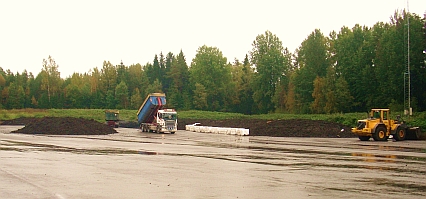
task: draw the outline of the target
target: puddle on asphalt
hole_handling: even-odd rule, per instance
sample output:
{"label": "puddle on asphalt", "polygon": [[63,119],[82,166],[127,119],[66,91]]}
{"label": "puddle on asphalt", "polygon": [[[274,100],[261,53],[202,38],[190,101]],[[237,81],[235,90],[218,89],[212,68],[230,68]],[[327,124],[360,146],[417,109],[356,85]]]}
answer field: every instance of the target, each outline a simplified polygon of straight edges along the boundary
{"label": "puddle on asphalt", "polygon": [[139,154],[144,155],[161,155],[161,153],[150,151],[139,151]]}
{"label": "puddle on asphalt", "polygon": [[377,180],[375,183],[379,185],[383,185],[401,189],[406,190],[405,192],[413,193],[412,192],[412,191],[419,192],[426,192],[426,186],[421,185],[413,183],[405,183],[397,182],[389,180]]}
{"label": "puddle on asphalt", "polygon": [[7,147],[0,146],[0,150],[7,151],[16,151],[20,152],[31,151],[48,151],[63,152],[67,152],[81,154],[97,155],[118,154],[122,155],[125,154],[130,154],[153,155],[162,155],[161,153],[150,151],[133,150],[117,149],[82,149],[66,147],[53,145],[43,144],[38,144],[23,142],[7,141],[7,144],[3,143],[1,144]]}
{"label": "puddle on asphalt", "polygon": [[372,184],[373,187],[378,185],[388,187],[385,192],[389,192],[389,191],[397,193],[398,192],[409,193],[415,195],[419,195],[424,196],[426,192],[426,186],[418,184],[414,182],[400,181],[395,181],[391,179],[383,178],[369,178],[362,180],[358,180],[359,182],[363,184],[368,183]]}
{"label": "puddle on asphalt", "polygon": [[[361,142],[355,142],[351,144],[344,146],[338,146],[341,148],[356,149],[360,147],[370,150],[392,151],[407,152],[415,152],[426,153],[426,149],[424,148],[419,148],[404,146],[388,146],[378,145],[372,144],[375,142],[369,143],[371,142],[363,142],[359,141]],[[251,139],[249,143],[268,144],[284,145],[291,146],[301,146],[299,145],[314,147],[322,147],[327,146],[327,143],[322,142],[320,143],[310,143],[293,141],[285,140],[255,140]],[[410,140],[408,141],[403,141],[406,142],[417,142],[414,140]],[[389,141],[387,142],[391,142],[393,141]]]}
{"label": "puddle on asphalt", "polygon": [[[196,145],[209,146],[220,148],[236,148],[249,149],[253,152],[268,152],[265,154],[248,154],[243,155],[235,154],[193,154],[159,153],[155,151],[136,150],[118,149],[120,148],[108,149],[82,149],[67,147],[45,144],[38,144],[23,142],[8,141],[1,143],[0,150],[15,151],[23,152],[28,151],[48,151],[65,152],[81,154],[98,155],[123,155],[127,154],[132,155],[158,155],[181,156],[209,158],[214,159],[230,161],[249,163],[276,166],[298,169],[310,169],[314,167],[335,168],[351,168],[377,170],[393,170],[396,172],[402,172],[417,173],[425,176],[426,171],[415,169],[398,168],[391,165],[385,165],[369,164],[379,162],[404,164],[404,159],[409,159],[411,165],[416,164],[423,165],[426,160],[418,157],[403,157],[392,155],[378,155],[363,153],[350,153],[336,152],[318,151],[269,147],[261,147],[220,143],[200,143]],[[359,162],[364,161],[368,164],[353,164],[353,162]],[[362,157],[353,159],[350,157]],[[417,160],[415,163],[411,160]],[[274,152],[274,154],[269,153]]]}
{"label": "puddle on asphalt", "polygon": [[352,156],[356,156],[365,158],[363,160],[367,162],[383,162],[394,163],[396,159],[398,159],[399,158],[395,155],[377,155],[365,153],[351,153]]}

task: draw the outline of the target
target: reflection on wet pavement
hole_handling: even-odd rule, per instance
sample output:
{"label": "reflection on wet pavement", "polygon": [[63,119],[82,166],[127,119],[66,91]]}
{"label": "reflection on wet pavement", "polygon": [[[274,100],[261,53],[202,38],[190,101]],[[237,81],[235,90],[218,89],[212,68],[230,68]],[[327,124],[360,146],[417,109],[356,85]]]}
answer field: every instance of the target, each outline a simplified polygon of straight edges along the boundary
{"label": "reflection on wet pavement", "polygon": [[[423,179],[426,175],[426,146],[424,141],[384,142],[361,142],[355,139],[336,138],[332,139],[320,138],[281,138],[259,137],[247,137],[207,134],[200,134],[183,131],[178,131],[175,135],[165,134],[143,133],[139,131],[122,130],[119,134],[110,136],[53,136],[15,137],[7,137],[0,140],[0,151],[14,151],[22,153],[33,152],[52,152],[104,156],[112,156],[158,158],[190,158],[194,161],[212,160],[222,164],[252,165],[254,172],[258,172],[267,179],[267,184],[277,186],[288,183],[299,183],[312,189],[319,195],[337,196],[339,192],[346,193],[350,192],[356,196],[360,193],[366,193],[378,196],[392,192],[402,194],[400,198],[426,196],[426,183]],[[309,181],[299,182],[299,179],[284,179],[282,175],[291,173],[298,173],[310,176]],[[331,179],[327,183],[320,180]],[[315,183],[316,178],[319,182]]]}

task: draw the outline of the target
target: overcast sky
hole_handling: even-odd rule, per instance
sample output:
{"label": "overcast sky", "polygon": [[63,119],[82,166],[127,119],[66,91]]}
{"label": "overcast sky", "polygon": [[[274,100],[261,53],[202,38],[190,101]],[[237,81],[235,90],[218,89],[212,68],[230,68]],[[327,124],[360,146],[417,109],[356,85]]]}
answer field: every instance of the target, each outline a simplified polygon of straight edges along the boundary
{"label": "overcast sky", "polygon": [[[96,67],[101,68],[104,60],[116,65],[121,61],[128,66],[134,63],[146,64],[153,61],[155,54],[171,52],[178,55],[181,48],[189,64],[200,46],[205,45],[219,48],[230,63],[236,58],[242,60],[251,49],[256,36],[268,30],[277,36],[292,53],[314,29],[318,28],[327,36],[332,30],[339,31],[342,26],[353,27],[356,23],[372,27],[377,21],[388,22],[394,11],[407,8],[407,0],[244,0],[216,0],[212,1],[192,0],[71,0],[67,1],[55,0],[0,0],[0,66],[5,70],[9,69],[14,73],[26,70],[36,75],[42,70],[42,60],[51,55],[59,66],[62,79],[70,76],[73,72],[84,73]],[[426,10],[426,0],[409,0],[409,11],[422,17]]]}

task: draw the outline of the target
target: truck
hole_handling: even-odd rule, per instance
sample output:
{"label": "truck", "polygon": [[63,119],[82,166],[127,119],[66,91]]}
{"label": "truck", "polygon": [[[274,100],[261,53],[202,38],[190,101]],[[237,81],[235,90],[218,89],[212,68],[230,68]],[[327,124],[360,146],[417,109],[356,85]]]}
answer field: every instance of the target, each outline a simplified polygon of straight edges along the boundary
{"label": "truck", "polygon": [[420,127],[411,127],[404,121],[398,115],[396,120],[390,119],[390,109],[371,109],[366,119],[358,120],[357,127],[352,128],[351,132],[358,136],[361,141],[368,141],[372,137],[376,141],[387,141],[391,135],[397,141],[402,141],[408,139],[416,140],[420,138],[421,131]]}
{"label": "truck", "polygon": [[117,110],[105,110],[105,116],[106,124],[109,126],[117,128],[119,125],[119,111]]}
{"label": "truck", "polygon": [[139,127],[141,128],[142,132],[151,132],[164,133],[168,132],[174,134],[177,130],[177,113],[175,109],[164,108],[166,104],[166,95],[163,93],[152,93],[147,96],[145,100],[140,107],[137,113]]}

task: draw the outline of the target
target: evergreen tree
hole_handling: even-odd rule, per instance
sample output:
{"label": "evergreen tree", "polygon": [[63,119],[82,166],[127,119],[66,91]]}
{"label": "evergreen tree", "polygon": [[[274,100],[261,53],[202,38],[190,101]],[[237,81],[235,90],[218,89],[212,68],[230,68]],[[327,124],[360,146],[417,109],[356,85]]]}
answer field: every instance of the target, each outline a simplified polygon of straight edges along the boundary
{"label": "evergreen tree", "polygon": [[185,108],[190,108],[191,105],[189,97],[189,72],[185,57],[181,49],[179,54],[174,58],[173,57],[170,64],[170,68],[167,75],[170,79],[170,88],[168,92],[168,99],[170,96],[174,108],[180,109]]}
{"label": "evergreen tree", "polygon": [[108,90],[106,96],[106,100],[105,98],[106,102],[106,108],[111,109],[116,108],[117,102],[116,104],[116,100],[114,96],[114,91],[110,90]]}
{"label": "evergreen tree", "polygon": [[25,97],[24,88],[23,90],[22,86],[18,85],[19,84],[15,82],[11,82],[9,86],[8,100],[7,101],[6,107],[10,109],[17,109],[24,108]]}
{"label": "evergreen tree", "polygon": [[145,93],[163,93],[162,89],[162,85],[160,81],[157,78],[152,84],[148,85],[148,87],[146,89]]}
{"label": "evergreen tree", "polygon": [[247,53],[243,62],[241,79],[239,83],[239,87],[240,89],[238,95],[238,97],[240,104],[237,111],[238,112],[246,114],[252,114],[253,110],[254,103],[253,96],[253,92],[252,85],[254,73],[253,69],[250,64]]}
{"label": "evergreen tree", "polygon": [[121,81],[120,84],[118,84],[115,90],[115,100],[117,103],[116,108],[121,109],[127,109],[129,105],[128,92],[128,88],[125,82],[123,81]]}

